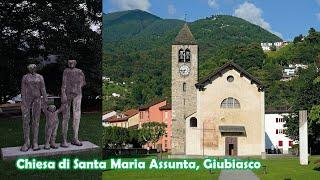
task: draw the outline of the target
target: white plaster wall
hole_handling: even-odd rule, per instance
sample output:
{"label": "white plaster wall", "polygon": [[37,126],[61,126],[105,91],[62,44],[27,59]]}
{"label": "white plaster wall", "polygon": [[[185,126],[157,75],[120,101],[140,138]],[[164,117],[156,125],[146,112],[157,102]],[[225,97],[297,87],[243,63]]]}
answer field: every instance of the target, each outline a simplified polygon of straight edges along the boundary
{"label": "white plaster wall", "polygon": [[[293,141],[289,138],[285,136],[287,135],[283,134],[276,134],[276,129],[285,129],[284,124],[286,123],[284,122],[276,122],[276,118],[282,118],[287,115],[288,115],[288,113],[285,113],[281,114],[265,114],[265,135],[266,149],[271,149],[272,144],[274,148],[276,148],[283,149],[283,153],[286,154],[288,153],[289,145],[289,141]],[[283,141],[283,145],[282,147],[278,147],[278,141]]]}
{"label": "white plaster wall", "polygon": [[[240,73],[235,70],[230,70],[216,79],[209,85],[205,86],[206,90],[204,91],[198,91],[197,106],[197,115],[198,123],[201,128],[204,121],[209,121],[213,123],[215,127],[218,131],[215,132],[218,138],[218,146],[213,148],[211,147],[205,147],[203,152],[201,141],[202,139],[202,133],[196,133],[190,130],[189,126],[185,126],[189,131],[188,136],[193,136],[200,141],[200,148],[198,150],[192,149],[192,153],[195,153],[199,155],[205,154],[206,155],[225,155],[225,137],[222,137],[218,129],[219,125],[239,125],[245,127],[247,135],[246,137],[238,137],[238,155],[261,155],[261,152],[265,152],[264,131],[264,93],[258,91],[258,87],[245,77],[240,77]],[[219,108],[222,100],[229,97],[235,98],[240,101],[241,109],[225,109]],[[188,146],[199,146],[194,139],[191,141],[187,141],[187,150],[192,148]],[[234,76],[234,82],[228,82],[226,78],[230,75]]]}
{"label": "white plaster wall", "polygon": [[193,117],[197,118],[197,114],[196,113],[186,118],[186,139],[186,154],[189,155],[199,155],[199,151],[200,153],[202,149],[201,147],[202,131],[202,124],[201,126],[199,120],[197,120],[197,127],[190,127],[190,118]]}

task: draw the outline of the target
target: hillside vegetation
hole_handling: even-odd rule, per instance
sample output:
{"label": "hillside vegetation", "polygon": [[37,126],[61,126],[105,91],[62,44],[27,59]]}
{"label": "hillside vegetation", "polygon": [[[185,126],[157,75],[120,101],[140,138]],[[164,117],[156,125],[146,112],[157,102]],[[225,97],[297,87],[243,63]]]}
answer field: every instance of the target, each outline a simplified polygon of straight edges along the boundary
{"label": "hillside vegetation", "polygon": [[[171,44],[184,22],[177,20],[172,20],[162,19],[149,13],[138,10],[134,10],[103,15],[106,23],[104,35],[104,46],[103,71],[104,75],[109,77],[113,80],[122,84],[115,89],[114,85],[107,88],[108,84],[104,84],[104,90],[106,97],[112,92],[125,92],[121,98],[115,99],[112,98],[107,101],[113,103],[104,103],[104,109],[123,109],[140,105],[160,97],[170,97],[171,93],[170,89],[171,81]],[[273,108],[281,106],[292,106],[297,89],[299,89],[298,85],[299,78],[288,82],[281,82],[282,72],[283,67],[291,63],[300,63],[309,65],[314,68],[314,63],[319,59],[320,45],[320,33],[311,27],[307,36],[298,35],[293,42],[277,51],[263,52],[260,46],[260,42],[268,42],[281,41],[281,39],[265,30],[242,19],[230,16],[219,15],[198,20],[188,24],[199,45],[199,73],[200,79],[206,76],[211,72],[229,60],[233,60],[242,67],[262,81],[266,87],[266,108]],[[129,35],[132,29],[138,29],[137,33]],[[128,82],[124,86],[122,82]],[[137,27],[132,27],[134,23]],[[118,34],[111,33],[117,31]]]}
{"label": "hillside vegetation", "polygon": [[298,38],[302,36],[302,35],[297,36],[294,41],[294,42],[290,44],[285,47],[280,49],[277,51],[272,51],[267,53],[268,57],[273,61],[279,62],[282,64],[299,63],[306,64],[313,63],[315,62],[320,51],[320,43],[319,39],[320,37],[319,32],[318,32],[313,28],[311,28],[308,35],[303,39],[304,40]]}
{"label": "hillside vegetation", "polygon": [[[281,41],[280,38],[244,20],[234,17],[221,15],[199,20],[188,24],[199,45],[199,70],[200,78],[204,77],[227,61],[232,60],[238,64],[265,84],[265,110],[272,109],[279,107],[292,107],[293,113],[303,109],[309,112],[308,121],[309,131],[310,147],[313,153],[319,153],[320,140],[320,75],[315,65],[320,65],[320,33],[311,28],[305,38],[301,35],[295,37],[292,43],[276,51],[264,53],[259,42],[268,42]],[[171,44],[184,22],[177,20],[166,20],[142,11],[136,10],[104,15],[104,21],[108,21],[109,25],[104,26],[104,48],[103,69],[104,75],[111,78],[116,84],[104,83],[104,110],[121,110],[129,108],[135,108],[140,105],[158,98],[171,96]],[[283,67],[293,63],[300,63],[308,65],[307,69],[300,69],[297,76],[290,81],[281,81]],[[285,117],[286,135],[295,140],[298,138],[298,117],[296,113],[291,116]],[[113,91],[122,94],[119,98],[110,96]]]}
{"label": "hillside vegetation", "polygon": [[[171,44],[184,23],[183,21],[172,19],[163,19],[149,13],[138,10],[127,11],[107,14],[103,15],[104,27],[104,46],[103,69],[104,75],[117,82],[134,82],[134,84],[122,86],[127,92],[115,103],[113,98],[104,97],[111,103],[104,103],[104,110],[113,109],[120,109],[138,106],[156,98],[165,97],[170,97],[171,93]],[[195,21],[188,24],[199,45],[199,68],[200,78],[204,77],[227,61],[232,59],[247,70],[251,68],[253,72],[257,69],[261,69],[266,56],[260,47],[260,42],[266,42],[281,41],[281,39],[267,31],[242,19],[232,16],[218,15]]]}

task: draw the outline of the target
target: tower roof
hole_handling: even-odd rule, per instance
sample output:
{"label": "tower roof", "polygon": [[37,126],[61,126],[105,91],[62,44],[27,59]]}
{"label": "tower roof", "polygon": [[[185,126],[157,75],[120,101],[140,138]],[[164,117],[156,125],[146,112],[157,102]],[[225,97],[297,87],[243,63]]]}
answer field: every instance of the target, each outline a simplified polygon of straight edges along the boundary
{"label": "tower roof", "polygon": [[197,44],[197,43],[190,30],[187,24],[188,23],[185,23],[180,31],[176,37],[174,42],[173,43],[173,44],[180,45],[190,45]]}

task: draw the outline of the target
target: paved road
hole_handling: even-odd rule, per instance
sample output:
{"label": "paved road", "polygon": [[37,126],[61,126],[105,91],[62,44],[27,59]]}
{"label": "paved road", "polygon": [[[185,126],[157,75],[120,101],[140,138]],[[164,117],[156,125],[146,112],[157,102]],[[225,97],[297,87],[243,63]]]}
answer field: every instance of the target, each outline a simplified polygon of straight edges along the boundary
{"label": "paved road", "polygon": [[248,170],[225,170],[220,172],[219,180],[259,180],[259,179],[252,171]]}

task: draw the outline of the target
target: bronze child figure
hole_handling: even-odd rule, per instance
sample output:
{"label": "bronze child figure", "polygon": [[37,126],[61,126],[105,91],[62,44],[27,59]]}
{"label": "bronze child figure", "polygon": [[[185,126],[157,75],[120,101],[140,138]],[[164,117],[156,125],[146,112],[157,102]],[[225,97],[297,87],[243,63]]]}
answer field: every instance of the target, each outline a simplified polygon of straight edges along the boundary
{"label": "bronze child figure", "polygon": [[50,148],[57,149],[58,147],[55,142],[56,138],[59,121],[58,116],[60,112],[64,112],[66,109],[67,104],[66,103],[62,103],[61,107],[57,110],[55,105],[44,106],[43,111],[46,117],[45,134],[45,142],[44,149],[49,150]]}

